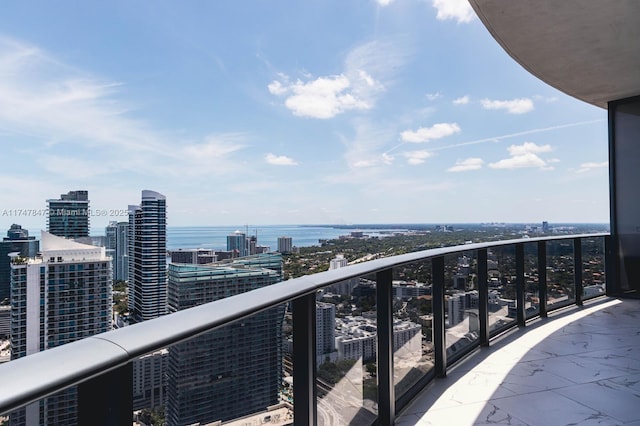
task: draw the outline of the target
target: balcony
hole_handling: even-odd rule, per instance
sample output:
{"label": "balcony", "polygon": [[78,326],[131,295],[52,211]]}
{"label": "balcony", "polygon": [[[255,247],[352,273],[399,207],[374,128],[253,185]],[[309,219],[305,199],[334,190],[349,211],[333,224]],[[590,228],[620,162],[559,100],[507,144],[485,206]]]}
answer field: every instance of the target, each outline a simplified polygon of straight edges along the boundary
{"label": "balcony", "polygon": [[396,419],[396,425],[497,424],[636,424],[640,419],[640,412],[637,408],[638,382],[640,378],[640,343],[637,338],[638,326],[628,320],[639,316],[640,300],[603,298],[577,309],[572,309],[553,315],[551,321],[538,321],[499,340],[489,348],[480,351],[467,361],[454,368],[445,379],[435,379]]}
{"label": "balcony", "polygon": [[[457,425],[509,421],[521,424],[548,424],[603,420],[612,424],[639,419],[628,409],[640,373],[635,316],[637,301],[606,298],[601,291],[610,268],[611,246],[608,235],[592,234],[514,240],[441,248],[380,259],[286,281],[92,337],[0,365],[0,374],[6,384],[0,391],[0,412],[7,413],[77,384],[79,424],[128,424],[132,417],[132,361],[161,349],[207,340],[215,343],[207,332],[233,327],[233,335],[241,335],[255,318],[276,308],[292,306],[291,355],[279,355],[278,344],[263,348],[263,356],[281,357],[282,383],[275,384],[280,400],[291,398],[294,424],[443,424],[451,424],[454,411]],[[334,353],[339,371],[328,372],[323,357],[318,357],[316,334],[316,308],[320,290],[356,279],[375,296],[375,304],[349,320],[360,321],[358,336],[373,335],[372,347],[361,346],[358,355],[346,355],[346,347]],[[212,382],[225,392],[218,397],[191,400],[193,410],[223,398],[243,404],[259,382],[274,379],[266,370],[254,375],[254,385],[244,387],[230,374],[208,375],[207,357],[220,356],[228,362],[246,355],[246,362],[255,362],[256,357],[247,355],[251,341],[234,349],[219,341],[216,346],[194,345],[200,358],[189,366],[205,365],[201,375],[192,375],[193,382]],[[430,304],[419,331],[407,333],[415,322],[405,319],[407,305],[394,298],[394,280],[415,276],[430,286]],[[282,388],[292,382],[292,392]]]}

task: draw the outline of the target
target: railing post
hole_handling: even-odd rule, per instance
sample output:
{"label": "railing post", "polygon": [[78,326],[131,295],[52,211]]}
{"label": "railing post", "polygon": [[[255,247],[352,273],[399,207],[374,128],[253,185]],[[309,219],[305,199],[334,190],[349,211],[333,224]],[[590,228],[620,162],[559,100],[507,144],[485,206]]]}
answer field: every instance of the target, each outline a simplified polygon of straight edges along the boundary
{"label": "railing post", "polygon": [[295,424],[317,425],[316,360],[316,310],[315,305],[316,301],[315,292],[293,300],[293,370],[294,378],[293,382],[294,416]]}
{"label": "railing post", "polygon": [[432,277],[433,281],[432,288],[433,329],[433,338],[435,361],[435,374],[439,377],[446,377],[447,359],[445,332],[444,285],[444,256],[440,256],[432,258]]}
{"label": "railing post", "polygon": [[616,273],[617,264],[618,260],[618,256],[614,255],[614,241],[612,235],[604,236],[604,245],[605,279],[605,290],[607,296],[613,296],[617,294],[618,290],[618,283]]}
{"label": "railing post", "polygon": [[395,418],[395,395],[393,369],[394,354],[393,341],[393,308],[392,269],[387,269],[376,273],[377,334],[378,390],[378,424],[382,426],[390,426],[394,424]]}
{"label": "railing post", "polygon": [[539,290],[539,313],[541,318],[545,318],[548,316],[547,305],[547,260],[546,241],[539,241],[537,249],[538,255],[538,268]]}
{"label": "railing post", "polygon": [[129,362],[125,365],[84,382],[78,385],[78,424],[83,425],[87,424],[108,426],[130,424],[132,423],[133,403],[133,363]]}
{"label": "railing post", "polygon": [[480,333],[479,340],[481,346],[489,346],[490,331],[489,328],[488,297],[488,277],[487,254],[487,249],[479,249],[477,252],[478,289],[479,293],[479,317]]}
{"label": "railing post", "polygon": [[575,297],[575,301],[576,305],[581,306],[583,305],[583,273],[582,250],[582,238],[573,238],[574,260],[574,279]]}
{"label": "railing post", "polygon": [[524,243],[517,243],[515,247],[516,275],[516,295],[517,325],[521,327],[525,326],[526,317],[525,312],[524,265]]}

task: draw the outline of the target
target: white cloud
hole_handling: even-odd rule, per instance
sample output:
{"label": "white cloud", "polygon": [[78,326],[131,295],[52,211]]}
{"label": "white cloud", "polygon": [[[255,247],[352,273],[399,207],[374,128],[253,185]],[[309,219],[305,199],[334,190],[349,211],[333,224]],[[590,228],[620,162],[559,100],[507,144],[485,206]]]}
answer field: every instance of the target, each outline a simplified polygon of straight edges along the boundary
{"label": "white cloud", "polygon": [[353,92],[348,90],[351,86],[351,81],[343,74],[332,76],[322,77],[306,82],[299,80],[293,83],[283,83],[276,80],[268,85],[268,89],[272,94],[280,96],[287,95],[285,102],[286,107],[292,111],[294,115],[323,119],[331,118],[348,110],[365,110],[371,108],[370,104],[363,100],[356,97]]}
{"label": "white cloud", "polygon": [[481,158],[469,158],[464,160],[458,160],[454,166],[450,167],[447,171],[452,172],[459,172],[475,170],[481,169],[484,162]]}
{"label": "white cloud", "polygon": [[521,145],[512,145],[507,148],[509,154],[513,156],[522,155],[528,153],[539,153],[550,152],[554,149],[548,144],[544,145],[538,145],[532,142],[526,142]]}
{"label": "white cloud", "polygon": [[426,96],[429,101],[433,101],[438,99],[442,97],[442,93],[440,92],[436,92],[434,93],[427,93]]}
{"label": "white cloud", "polygon": [[386,42],[376,40],[359,45],[350,50],[345,58],[344,69],[340,73],[333,75],[314,77],[307,73],[293,83],[286,74],[279,73],[277,78],[267,85],[269,92],[276,96],[285,97],[285,105],[294,115],[322,119],[328,119],[349,111],[363,111],[374,108],[377,94],[385,91],[385,86],[382,81],[389,78],[404,63],[407,53],[398,43]]}
{"label": "white cloud", "polygon": [[344,62],[345,74],[354,80],[359,70],[363,70],[381,80],[387,79],[397,72],[398,68],[404,65],[409,54],[405,40],[401,38],[395,39],[378,39],[359,44],[353,47],[347,54]]}
{"label": "white cloud", "polygon": [[99,78],[60,61],[36,47],[20,41],[0,37],[0,129],[15,141],[30,140],[20,149],[42,167],[33,173],[43,173],[49,181],[63,182],[67,179],[82,180],[89,187],[94,179],[111,179],[116,181],[124,174],[128,182],[139,177],[162,177],[222,174],[232,171],[237,172],[242,165],[231,160],[231,154],[245,146],[242,142],[246,136],[241,133],[229,133],[206,137],[201,140],[164,132],[154,128],[144,121],[132,117],[131,109],[122,99],[124,85]]}
{"label": "white cloud", "polygon": [[193,144],[185,146],[183,149],[184,154],[193,161],[204,162],[210,162],[225,157],[234,152],[244,148],[245,146],[239,142],[242,138],[242,136],[238,134],[226,134],[228,135],[211,136],[207,137],[204,143]]}
{"label": "white cloud", "polygon": [[370,87],[375,87],[380,84],[374,80],[366,71],[362,70],[358,70],[358,74],[361,79]]}
{"label": "white cloud", "polygon": [[483,99],[481,102],[483,108],[490,110],[505,110],[511,114],[522,114],[530,112],[534,110],[534,104],[532,100],[528,98],[517,98],[519,99],[507,100],[497,100]]}
{"label": "white cloud", "polygon": [[475,14],[468,1],[469,0],[433,0],[433,7],[437,9],[437,20],[443,20],[452,19],[457,21],[459,23],[466,23],[470,22],[475,18]]}
{"label": "white cloud", "polygon": [[393,128],[389,128],[377,122],[373,122],[366,117],[360,117],[352,120],[353,134],[348,136],[340,134],[339,137],[345,148],[343,156],[347,164],[351,168],[364,168],[384,164],[391,164],[393,161],[393,156],[386,153],[383,149],[394,137],[395,132]]}
{"label": "white cloud", "polygon": [[379,4],[378,5],[385,7],[383,6],[387,6],[393,2],[395,0],[377,0],[375,1]]}
{"label": "white cloud", "polygon": [[404,142],[417,143],[422,143],[452,135],[461,131],[461,130],[457,123],[439,123],[427,128],[420,127],[417,131],[406,130],[401,133],[401,138]]}
{"label": "white cloud", "polygon": [[591,162],[583,163],[581,164],[579,169],[574,172],[578,173],[584,173],[594,169],[601,168],[607,168],[609,164],[607,160],[603,162]]}
{"label": "white cloud", "polygon": [[466,146],[488,143],[495,143],[505,139],[509,139],[524,136],[561,129],[604,122],[605,120],[601,119],[595,120],[583,121],[553,126],[527,130],[519,132],[501,135],[453,144],[432,149],[431,151],[447,149],[454,149]]}
{"label": "white cloud", "polygon": [[541,146],[531,142],[526,142],[521,145],[510,145],[507,149],[511,157],[506,159],[501,160],[495,163],[490,163],[489,167],[496,169],[538,168],[545,170],[551,170],[554,168],[548,165],[551,162],[557,162],[554,160],[544,160],[537,155],[538,154],[552,151],[554,149],[549,145],[541,145]]}
{"label": "white cloud", "polygon": [[268,85],[268,88],[269,92],[275,95],[282,95],[288,92],[288,88],[284,87],[282,83],[278,80],[274,80],[273,82]]}
{"label": "white cloud", "polygon": [[454,100],[453,99],[453,104],[456,105],[465,105],[469,103],[470,102],[470,98],[468,95],[464,95],[466,96],[463,96]]}
{"label": "white cloud", "polygon": [[418,150],[416,151],[412,151],[404,152],[403,154],[407,159],[408,164],[413,165],[418,165],[424,163],[426,159],[432,156],[432,154],[425,150]]}
{"label": "white cloud", "polygon": [[270,153],[265,156],[265,161],[270,164],[272,165],[285,166],[291,166],[298,165],[298,163],[293,159],[289,157],[285,156],[277,156],[271,153]]}
{"label": "white cloud", "polygon": [[[203,142],[197,143],[189,143],[179,150],[172,150],[167,147],[163,148],[167,151],[164,154],[170,162],[165,167],[159,167],[158,172],[169,174],[183,174],[191,176],[213,174],[219,175],[233,171],[237,172],[239,164],[232,160],[232,154],[247,147],[245,141],[247,135],[240,133],[221,133],[223,134],[209,135]],[[174,167],[170,167],[173,163]]]}
{"label": "white cloud", "polygon": [[497,169],[505,169],[528,168],[545,168],[546,164],[544,160],[532,153],[524,154],[501,160],[495,163],[490,163],[489,167]]}

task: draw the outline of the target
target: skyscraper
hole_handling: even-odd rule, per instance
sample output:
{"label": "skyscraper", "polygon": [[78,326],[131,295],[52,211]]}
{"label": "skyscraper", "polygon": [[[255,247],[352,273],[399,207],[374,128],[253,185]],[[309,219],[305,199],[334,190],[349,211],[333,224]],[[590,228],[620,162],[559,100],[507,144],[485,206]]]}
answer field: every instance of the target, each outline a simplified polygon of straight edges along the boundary
{"label": "skyscraper", "polygon": [[243,257],[248,255],[247,240],[246,234],[236,230],[233,234],[227,236],[227,250],[230,251],[237,250],[238,254],[238,257]]}
{"label": "skyscraper", "polygon": [[141,205],[129,205],[128,242],[129,272],[129,296],[128,305],[132,321],[138,322],[158,317],[166,313],[167,292],[166,273],[166,200],[165,196],[155,191],[143,190]]}
{"label": "skyscraper", "polygon": [[106,250],[106,255],[110,257],[112,262],[113,279],[116,280],[116,255],[115,257],[116,246],[117,222],[111,221],[105,228],[104,246]]}
{"label": "skyscraper", "polygon": [[[220,420],[225,421],[259,411],[278,402],[278,392],[282,378],[282,327],[284,307],[270,309],[231,325],[173,346],[169,348],[166,419],[168,425],[193,424],[199,422],[203,424]],[[233,263],[228,266],[169,264],[169,309],[173,312],[273,284],[281,280],[280,274],[273,270],[253,266],[246,257],[242,265]],[[280,254],[257,255],[255,259],[258,264],[281,263]]]}
{"label": "skyscraper", "polygon": [[[100,333],[111,329],[112,281],[110,258],[106,257],[104,248],[86,245],[65,239],[42,231],[42,254],[38,257],[13,257],[11,267],[11,358],[15,359]],[[40,424],[41,420],[46,424],[74,424],[77,420],[75,387],[27,406],[11,415],[11,424]]]}
{"label": "skyscraper", "polygon": [[12,224],[2,242],[0,242],[0,304],[9,299],[10,293],[10,271],[11,273],[9,253],[17,252],[19,256],[24,258],[35,257],[39,249],[39,242],[32,236],[30,237],[27,230],[16,224]]}
{"label": "skyscraper", "polygon": [[335,349],[335,305],[330,303],[316,302],[316,354],[318,358],[318,365],[323,362],[322,356],[326,354],[332,353]]}
{"label": "skyscraper", "polygon": [[128,281],[128,222],[118,222],[112,221],[105,229],[105,246],[107,250],[107,255],[112,257],[113,273],[113,277],[114,281],[120,280],[124,281]]}
{"label": "skyscraper", "polygon": [[72,191],[66,194],[61,194],[60,199],[51,199],[47,200],[48,213],[47,222],[47,231],[55,235],[68,238],[88,237],[90,221],[88,191],[84,190]]}
{"label": "skyscraper", "polygon": [[287,236],[281,236],[283,237],[278,237],[277,242],[277,251],[284,254],[287,254],[292,252],[292,238]]}
{"label": "skyscraper", "polygon": [[545,234],[550,232],[550,230],[549,223],[547,221],[543,221],[542,224],[542,232],[545,233]]}

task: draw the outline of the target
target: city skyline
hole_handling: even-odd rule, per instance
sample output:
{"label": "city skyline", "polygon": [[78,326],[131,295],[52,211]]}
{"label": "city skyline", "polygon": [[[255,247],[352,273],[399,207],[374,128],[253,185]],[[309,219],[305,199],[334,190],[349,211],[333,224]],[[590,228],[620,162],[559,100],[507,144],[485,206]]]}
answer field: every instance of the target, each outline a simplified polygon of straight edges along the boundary
{"label": "city skyline", "polygon": [[[167,2],[141,3],[135,8],[123,2],[88,6],[7,2],[0,17],[0,126],[5,158],[21,159],[5,163],[0,178],[7,190],[0,198],[1,210],[43,210],[50,196],[81,188],[89,191],[92,209],[114,214],[90,217],[92,229],[102,229],[111,221],[125,221],[127,203],[148,187],[167,195],[168,225],[411,223],[528,222],[609,222],[606,111],[577,101],[540,82],[515,63],[494,41],[464,1],[370,1],[366,2],[256,3],[250,11],[232,4],[173,5]],[[44,229],[44,216],[4,216],[2,228],[16,222],[27,229]]]}

